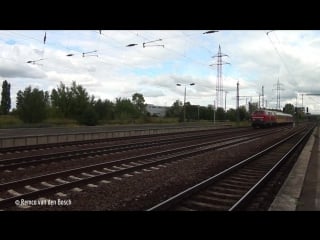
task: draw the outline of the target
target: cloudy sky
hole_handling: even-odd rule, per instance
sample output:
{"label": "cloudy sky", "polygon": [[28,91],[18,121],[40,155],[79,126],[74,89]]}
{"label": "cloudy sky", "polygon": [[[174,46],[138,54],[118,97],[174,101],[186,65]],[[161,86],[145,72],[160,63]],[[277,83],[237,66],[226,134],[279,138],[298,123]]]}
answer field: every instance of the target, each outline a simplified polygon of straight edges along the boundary
{"label": "cloudy sky", "polygon": [[44,30],[28,31],[8,30],[0,31],[0,82],[7,80],[11,85],[12,107],[15,107],[16,92],[30,86],[51,92],[61,82],[68,86],[74,81],[86,88],[89,94],[101,99],[130,98],[135,92],[142,93],[147,103],[164,106],[171,106],[175,100],[183,100],[185,85],[186,87],[186,100],[195,105],[207,106],[216,102],[217,59],[212,56],[217,55],[220,44],[222,53],[229,55],[222,58],[224,62],[231,63],[222,66],[223,98],[223,108],[226,93],[226,108],[236,108],[236,88],[239,81],[240,97],[240,105],[244,105],[250,101],[258,102],[264,86],[264,105],[270,108],[277,108],[277,93],[279,93],[281,107],[288,103],[309,108],[309,112],[320,115],[320,96],[306,94],[320,94],[320,82],[318,78],[320,71],[320,31],[298,30],[220,30],[214,33],[202,34],[209,30],[203,30],[157,30],[153,31],[131,30],[90,30],[80,31]]}

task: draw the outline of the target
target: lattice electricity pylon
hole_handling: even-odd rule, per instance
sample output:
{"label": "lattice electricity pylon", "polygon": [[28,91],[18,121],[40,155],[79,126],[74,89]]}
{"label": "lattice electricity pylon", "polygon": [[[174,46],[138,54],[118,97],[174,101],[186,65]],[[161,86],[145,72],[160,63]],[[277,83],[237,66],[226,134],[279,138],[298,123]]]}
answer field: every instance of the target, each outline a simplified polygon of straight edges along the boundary
{"label": "lattice electricity pylon", "polygon": [[222,69],[222,65],[226,64],[230,64],[230,63],[222,61],[222,57],[225,56],[229,56],[227,55],[222,53],[221,50],[220,43],[219,45],[219,49],[217,55],[213,56],[213,58],[217,57],[217,62],[213,64],[212,64],[209,66],[217,65],[217,74],[216,93],[216,101],[217,107],[223,107],[223,88]]}
{"label": "lattice electricity pylon", "polygon": [[280,91],[285,89],[281,88],[282,87],[280,86],[284,84],[281,84],[280,85],[279,78],[276,85],[276,89],[272,89],[277,91],[277,102],[276,109],[280,109],[279,110],[281,109],[280,98]]}

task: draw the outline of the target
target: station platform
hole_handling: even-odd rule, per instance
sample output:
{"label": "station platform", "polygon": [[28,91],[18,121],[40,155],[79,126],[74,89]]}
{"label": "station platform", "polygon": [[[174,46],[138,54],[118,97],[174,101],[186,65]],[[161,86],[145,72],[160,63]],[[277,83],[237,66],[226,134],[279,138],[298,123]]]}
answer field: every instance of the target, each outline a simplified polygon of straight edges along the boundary
{"label": "station platform", "polygon": [[268,211],[320,211],[320,158],[319,125],[314,130],[293,168],[270,207]]}

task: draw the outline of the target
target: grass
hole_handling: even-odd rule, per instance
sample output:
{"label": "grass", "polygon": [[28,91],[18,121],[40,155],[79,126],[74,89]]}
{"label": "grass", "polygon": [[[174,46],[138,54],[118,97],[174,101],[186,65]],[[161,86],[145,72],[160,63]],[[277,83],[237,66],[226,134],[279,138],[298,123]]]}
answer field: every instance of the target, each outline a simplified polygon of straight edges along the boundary
{"label": "grass", "polygon": [[170,118],[152,117],[145,117],[147,118],[131,119],[127,119],[119,120],[121,119],[112,120],[105,122],[100,123],[104,125],[110,124],[115,125],[122,125],[127,124],[125,125],[132,124],[173,124],[178,123],[178,118]]}
{"label": "grass", "polygon": [[75,120],[67,119],[54,118],[50,118],[44,121],[45,122],[31,124],[27,123],[25,123],[18,118],[17,116],[11,115],[0,115],[0,128],[37,128],[54,127],[61,126],[74,127],[79,126]]}
{"label": "grass", "polygon": [[21,120],[14,116],[10,115],[0,115],[0,128],[2,128],[17,127],[23,124],[23,122]]}
{"label": "grass", "polygon": [[44,123],[50,126],[56,126],[54,127],[60,126],[75,127],[80,126],[77,122],[76,120],[64,118],[49,118],[45,120]]}
{"label": "grass", "polygon": [[[0,115],[0,128],[26,128],[57,127],[77,127],[81,126],[76,120],[64,118],[49,118],[44,121],[40,123],[31,124],[23,123],[17,116],[9,115]],[[145,124],[173,124],[178,123],[178,118],[172,118],[150,117],[146,117],[148,118],[133,119],[115,120],[99,122],[99,125],[107,125],[111,124],[112,125]]]}
{"label": "grass", "polygon": [[229,122],[231,123],[233,127],[247,127],[251,126],[251,123],[248,121],[240,121],[239,123],[235,122]]}
{"label": "grass", "polygon": [[[48,118],[43,122],[35,124],[27,124],[22,122],[17,116],[9,115],[0,115],[0,128],[30,128],[35,127],[39,128],[44,127],[77,127],[82,126],[77,123],[77,120],[62,118]],[[99,125],[122,125],[127,124],[125,125],[136,124],[175,124],[179,123],[178,118],[173,118],[151,117],[144,117],[146,118],[132,119],[115,120],[99,122]],[[240,122],[239,125],[235,122],[218,122],[218,121],[214,124],[218,125],[223,124],[230,124],[234,127],[241,127],[250,126],[250,123],[247,121]],[[196,124],[200,124],[204,125],[213,124],[213,121],[208,121],[202,120],[200,121],[196,121],[186,122],[185,124],[189,125]]]}

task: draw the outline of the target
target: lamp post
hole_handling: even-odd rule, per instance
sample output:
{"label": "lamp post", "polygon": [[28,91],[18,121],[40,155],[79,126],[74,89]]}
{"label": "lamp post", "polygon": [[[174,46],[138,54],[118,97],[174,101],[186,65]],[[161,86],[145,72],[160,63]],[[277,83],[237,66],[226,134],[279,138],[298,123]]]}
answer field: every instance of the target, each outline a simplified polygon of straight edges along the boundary
{"label": "lamp post", "polygon": [[196,84],[194,83],[186,84],[182,84],[178,83],[175,85],[180,86],[184,85],[185,86],[184,97],[184,106],[183,104],[184,111],[184,116],[183,120],[185,123],[186,113],[186,108],[185,104],[186,100],[186,86],[188,85],[192,86]]}
{"label": "lamp post", "polygon": [[216,104],[214,100],[213,111],[213,122],[215,126],[215,109],[216,111],[215,106]]}

